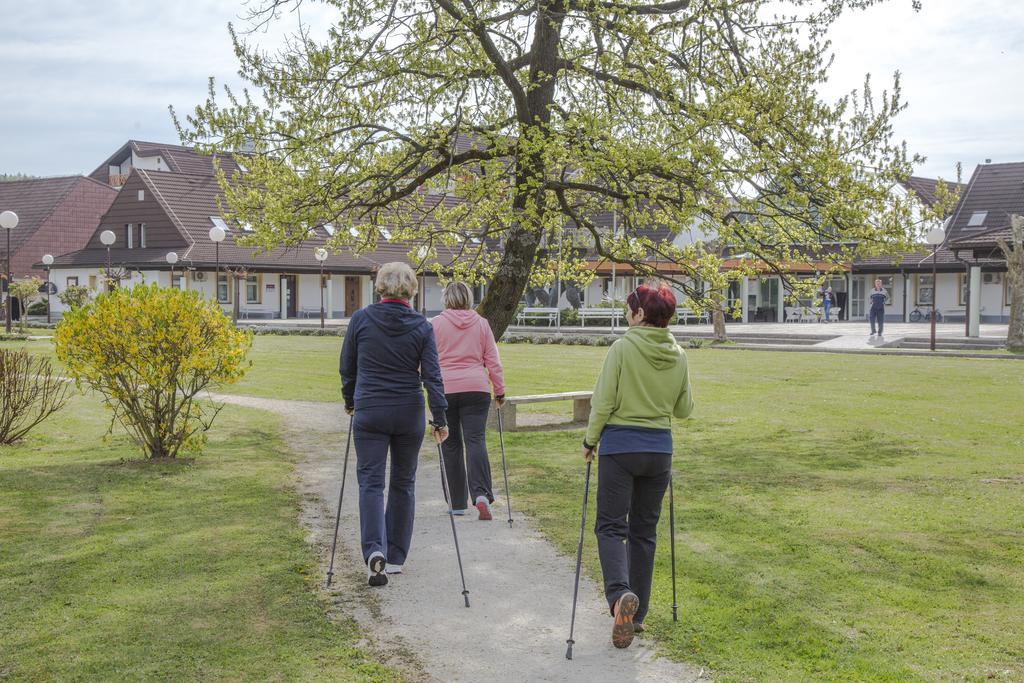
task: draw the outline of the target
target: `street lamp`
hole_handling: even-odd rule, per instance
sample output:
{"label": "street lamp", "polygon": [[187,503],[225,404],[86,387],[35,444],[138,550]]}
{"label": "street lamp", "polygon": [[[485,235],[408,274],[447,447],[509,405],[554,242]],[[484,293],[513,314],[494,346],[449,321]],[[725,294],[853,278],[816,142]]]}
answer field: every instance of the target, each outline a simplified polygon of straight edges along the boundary
{"label": "street lamp", "polygon": [[930,337],[930,351],[936,351],[936,328],[937,306],[937,249],[945,240],[945,230],[941,227],[936,227],[928,232],[926,236],[926,242],[932,246],[932,262],[933,268],[931,326]]}
{"label": "street lamp", "polygon": [[46,285],[45,283],[47,299],[47,324],[51,323],[50,297],[51,297],[50,285],[51,287],[50,278],[50,268],[54,261],[54,257],[49,254],[45,254],[42,258],[42,262],[45,266],[46,278]]}
{"label": "street lamp", "polygon": [[18,226],[19,219],[16,213],[9,210],[4,210],[0,215],[0,228],[4,229],[6,236],[6,261],[5,274],[8,292],[5,304],[5,328],[7,333],[10,334],[12,330],[12,301],[10,287],[13,280],[11,269],[11,239],[10,235],[12,230]]}
{"label": "street lamp", "polygon": [[177,253],[172,251],[167,253],[165,258],[167,262],[170,266],[170,284],[172,288],[175,287],[174,278],[174,266],[178,261],[178,257]]}
{"label": "street lamp", "polygon": [[324,289],[324,261],[328,258],[329,254],[327,250],[323,248],[317,248],[313,254],[320,265],[320,297],[321,301],[320,318],[320,326],[323,330],[325,326]]}
{"label": "street lamp", "polygon": [[215,243],[215,260],[216,264],[215,285],[215,300],[220,304],[219,293],[219,273],[220,269],[219,262],[219,246],[226,236],[226,231],[222,228],[218,226],[213,226],[209,232],[209,238]]}
{"label": "street lamp", "polygon": [[111,268],[111,247],[117,239],[114,232],[110,230],[105,230],[100,235],[100,240],[102,244],[106,246],[107,255],[106,278],[107,291],[111,291],[112,287]]}

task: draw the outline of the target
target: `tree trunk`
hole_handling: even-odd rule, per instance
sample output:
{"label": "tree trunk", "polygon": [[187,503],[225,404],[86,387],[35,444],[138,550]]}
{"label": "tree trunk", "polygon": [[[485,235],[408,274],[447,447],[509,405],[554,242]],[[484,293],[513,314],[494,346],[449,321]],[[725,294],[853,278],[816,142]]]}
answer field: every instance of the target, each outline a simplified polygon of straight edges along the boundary
{"label": "tree trunk", "polygon": [[725,318],[725,312],[723,308],[724,297],[722,291],[715,291],[710,293],[712,304],[712,317],[714,342],[723,342],[728,341]]}
{"label": "tree trunk", "polygon": [[1020,216],[1012,216],[1011,220],[1012,226],[1011,243],[1000,241],[999,245],[1007,261],[1007,274],[1010,299],[1010,314],[1007,338],[1007,346],[1011,351],[1024,352],[1024,219]]}
{"label": "tree trunk", "polygon": [[511,232],[495,274],[489,283],[486,294],[478,308],[478,313],[487,319],[496,340],[500,340],[504,332],[514,319],[518,304],[529,280],[536,256],[539,241],[536,232],[529,229],[518,229]]}

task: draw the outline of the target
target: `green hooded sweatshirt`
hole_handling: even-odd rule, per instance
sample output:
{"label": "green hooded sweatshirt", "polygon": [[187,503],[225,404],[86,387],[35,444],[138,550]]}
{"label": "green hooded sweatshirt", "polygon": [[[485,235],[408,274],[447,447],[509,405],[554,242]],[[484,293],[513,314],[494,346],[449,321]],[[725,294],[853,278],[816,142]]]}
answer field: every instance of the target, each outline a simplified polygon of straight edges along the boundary
{"label": "green hooded sweatshirt", "polygon": [[637,427],[652,429],[670,429],[672,416],[682,419],[690,415],[694,406],[688,373],[687,356],[667,328],[639,326],[629,328],[624,337],[611,345],[595,387],[585,441],[589,445],[596,445],[606,425]]}

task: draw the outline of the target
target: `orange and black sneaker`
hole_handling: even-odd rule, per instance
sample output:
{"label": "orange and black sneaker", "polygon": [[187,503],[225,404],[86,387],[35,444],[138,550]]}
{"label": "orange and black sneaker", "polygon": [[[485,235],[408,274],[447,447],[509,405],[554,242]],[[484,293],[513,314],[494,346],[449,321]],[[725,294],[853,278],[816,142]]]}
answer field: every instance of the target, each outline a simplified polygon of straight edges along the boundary
{"label": "orange and black sneaker", "polygon": [[634,638],[635,634],[633,619],[638,610],[639,604],[639,598],[633,592],[626,592],[617,601],[614,608],[614,624],[612,634],[612,641],[614,646],[621,649],[629,647]]}

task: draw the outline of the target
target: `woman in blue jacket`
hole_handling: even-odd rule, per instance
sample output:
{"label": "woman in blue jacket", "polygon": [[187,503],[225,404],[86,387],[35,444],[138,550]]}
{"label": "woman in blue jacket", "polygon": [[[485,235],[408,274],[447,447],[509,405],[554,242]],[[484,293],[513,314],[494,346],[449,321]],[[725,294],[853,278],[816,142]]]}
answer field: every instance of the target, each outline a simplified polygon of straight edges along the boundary
{"label": "woman in blue jacket", "polygon": [[[411,542],[415,508],[415,480],[418,457],[426,426],[422,388],[426,387],[435,438],[439,444],[447,438],[446,412],[447,406],[432,327],[409,303],[418,290],[417,279],[409,265],[394,261],[381,267],[375,282],[381,301],[356,312],[350,320],[341,352],[340,371],[346,411],[352,416],[351,427],[356,450],[361,542],[370,587],[387,585],[387,574],[401,573]],[[384,499],[384,482],[389,449],[391,454],[391,471],[386,509]]]}

